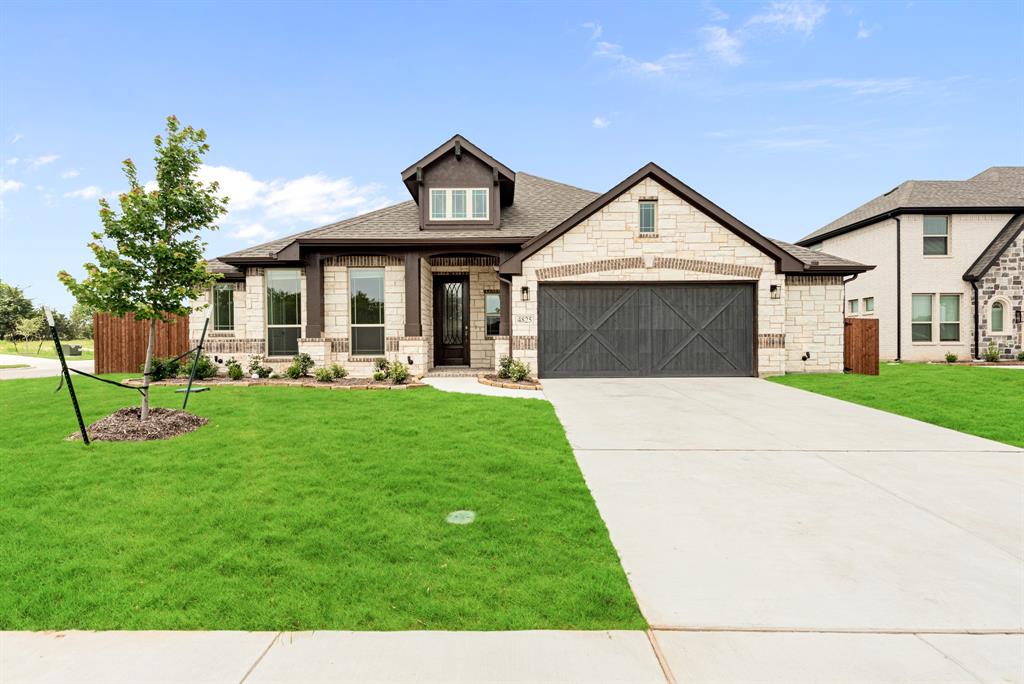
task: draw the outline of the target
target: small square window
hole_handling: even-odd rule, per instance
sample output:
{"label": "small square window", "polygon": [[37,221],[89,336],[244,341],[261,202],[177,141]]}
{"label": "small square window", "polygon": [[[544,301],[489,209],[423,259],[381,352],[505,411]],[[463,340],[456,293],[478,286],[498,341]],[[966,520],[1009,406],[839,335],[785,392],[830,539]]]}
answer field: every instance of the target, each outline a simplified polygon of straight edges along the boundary
{"label": "small square window", "polygon": [[656,233],[656,209],[657,203],[654,201],[639,201],[639,229],[640,233]]}
{"label": "small square window", "polygon": [[485,334],[489,336],[495,336],[500,334],[500,322],[501,318],[500,309],[500,293],[485,293]]}
{"label": "small square window", "polygon": [[850,299],[852,300],[848,300],[848,313],[851,315],[855,315],[859,314],[859,300],[855,299]]}
{"label": "small square window", "polygon": [[949,254],[949,216],[924,216],[923,241],[923,254],[926,256],[940,256]]}
{"label": "small square window", "polygon": [[874,297],[868,297],[863,299],[863,307],[865,313],[874,313]]}

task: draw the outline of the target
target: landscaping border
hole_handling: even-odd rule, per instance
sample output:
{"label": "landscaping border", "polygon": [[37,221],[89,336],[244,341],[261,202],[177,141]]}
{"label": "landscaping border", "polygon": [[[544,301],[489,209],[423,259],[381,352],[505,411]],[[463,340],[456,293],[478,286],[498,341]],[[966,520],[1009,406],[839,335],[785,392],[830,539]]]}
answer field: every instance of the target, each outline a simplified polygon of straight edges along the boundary
{"label": "landscaping border", "polygon": [[[249,379],[236,381],[228,379],[217,378],[192,381],[193,386],[226,386],[230,387],[273,386],[302,387],[323,389],[342,390],[399,390],[420,388],[429,386],[423,383],[416,382],[400,384],[373,384],[372,381],[365,384],[339,384],[318,382],[311,379],[310,381],[294,380]],[[187,379],[175,379],[151,382],[150,386],[184,386],[188,384]],[[141,379],[135,378],[125,379],[124,384],[141,386]]]}
{"label": "landscaping border", "polygon": [[530,390],[535,391],[544,389],[542,385],[539,381],[532,384],[521,384],[509,382],[503,382],[488,379],[485,374],[479,374],[477,377],[478,382],[484,385],[508,389],[521,390]]}

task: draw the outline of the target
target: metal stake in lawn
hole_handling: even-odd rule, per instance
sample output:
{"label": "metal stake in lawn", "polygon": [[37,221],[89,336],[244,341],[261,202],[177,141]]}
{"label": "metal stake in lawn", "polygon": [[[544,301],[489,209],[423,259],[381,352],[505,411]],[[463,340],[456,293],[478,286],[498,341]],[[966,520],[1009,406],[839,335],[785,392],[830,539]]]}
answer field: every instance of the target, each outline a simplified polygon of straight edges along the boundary
{"label": "metal stake in lawn", "polygon": [[[196,354],[193,362],[187,387],[185,393],[182,410],[186,410],[189,397],[192,392],[192,386],[198,364],[202,355],[202,351],[209,322],[209,317],[206,317],[198,346],[196,348]],[[209,388],[201,388],[205,390]]]}
{"label": "metal stake in lawn", "polygon": [[48,308],[44,307],[44,312],[55,346],[57,354],[61,364],[64,380],[66,381],[84,444],[89,445],[90,441],[86,430],[67,364],[60,341],[58,332],[51,312]]}

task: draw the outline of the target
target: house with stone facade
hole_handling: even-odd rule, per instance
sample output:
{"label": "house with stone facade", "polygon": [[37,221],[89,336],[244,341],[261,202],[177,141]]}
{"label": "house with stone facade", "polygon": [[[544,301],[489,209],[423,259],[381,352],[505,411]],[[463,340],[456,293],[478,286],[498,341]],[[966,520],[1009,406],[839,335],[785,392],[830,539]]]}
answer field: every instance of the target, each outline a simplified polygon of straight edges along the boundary
{"label": "house with stone facade", "polygon": [[211,305],[193,315],[190,334],[197,339],[206,316],[212,317],[206,348],[221,359],[259,354],[280,369],[296,352],[308,352],[318,364],[341,362],[355,376],[368,376],[375,358],[401,359],[418,376],[436,368],[493,369],[506,354],[529,363],[540,378],[616,376],[758,376],[794,371],[835,372],[843,371],[843,279],[870,271],[870,266],[766,238],[652,162],[604,193],[593,192],[511,169],[458,134],[401,172],[411,200],[216,258],[208,266],[223,277],[199,303]]}
{"label": "house with stone facade", "polygon": [[875,269],[847,282],[844,299],[848,317],[873,317],[879,320],[881,358],[914,361],[940,361],[950,352],[961,359],[978,358],[993,344],[1003,359],[1014,359],[1024,346],[1024,280],[1024,167],[992,167],[964,181],[930,181],[908,180],[801,239],[797,245],[876,265]]}

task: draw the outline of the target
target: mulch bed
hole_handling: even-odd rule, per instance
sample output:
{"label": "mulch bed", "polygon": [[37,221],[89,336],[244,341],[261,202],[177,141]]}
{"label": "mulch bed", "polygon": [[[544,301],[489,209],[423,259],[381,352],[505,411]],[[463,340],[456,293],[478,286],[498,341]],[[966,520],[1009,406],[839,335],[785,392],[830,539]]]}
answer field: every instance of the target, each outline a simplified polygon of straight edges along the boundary
{"label": "mulch bed", "polygon": [[500,378],[495,374],[483,374],[478,376],[478,380],[483,384],[510,389],[521,389],[538,390],[542,388],[541,382],[533,379],[529,379],[520,381],[514,381],[509,378]]}
{"label": "mulch bed", "polygon": [[[87,427],[87,432],[91,441],[142,441],[166,439],[193,431],[206,424],[208,419],[181,410],[166,408],[151,408],[148,419],[144,422],[140,420],[141,408],[123,408]],[[77,432],[68,436],[67,440],[81,440],[81,434]]]}
{"label": "mulch bed", "polygon": [[[217,376],[205,379],[196,379],[192,384],[196,386],[218,385],[235,386],[295,386],[331,388],[402,389],[409,387],[422,387],[412,376],[409,382],[402,384],[395,384],[388,380],[378,381],[370,379],[349,377],[333,380],[329,382],[320,382],[311,376],[296,379],[286,378],[269,378],[253,379],[248,377],[235,381],[223,376]],[[151,383],[151,386],[167,385],[182,386],[187,385],[188,378],[174,378]],[[141,386],[141,379],[132,378],[125,381],[127,384]]]}

